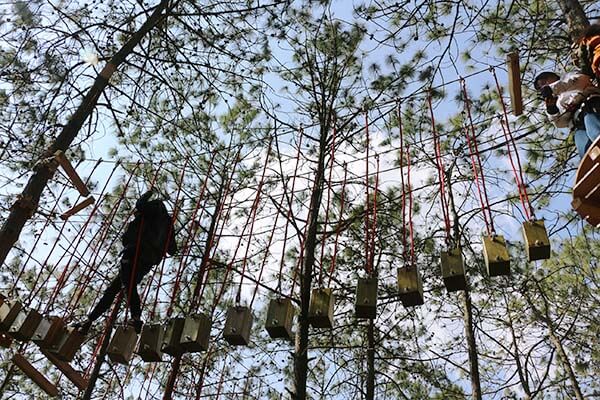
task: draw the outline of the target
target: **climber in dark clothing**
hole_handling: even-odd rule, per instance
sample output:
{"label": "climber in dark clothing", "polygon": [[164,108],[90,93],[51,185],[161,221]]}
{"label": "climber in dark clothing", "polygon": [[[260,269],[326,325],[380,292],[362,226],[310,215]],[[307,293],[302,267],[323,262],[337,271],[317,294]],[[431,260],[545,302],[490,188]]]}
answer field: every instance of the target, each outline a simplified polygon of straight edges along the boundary
{"label": "climber in dark clothing", "polygon": [[162,260],[166,253],[174,255],[177,250],[172,220],[162,200],[149,200],[154,192],[149,190],[137,200],[134,220],[128,224],[125,232],[122,236],[122,241],[124,248],[121,253],[120,268],[118,275],[114,278],[96,305],[84,321],[75,326],[83,333],[87,333],[93,322],[109,309],[121,289],[128,300],[131,315],[130,323],[139,334],[142,326],[140,298],[136,287],[147,273]]}

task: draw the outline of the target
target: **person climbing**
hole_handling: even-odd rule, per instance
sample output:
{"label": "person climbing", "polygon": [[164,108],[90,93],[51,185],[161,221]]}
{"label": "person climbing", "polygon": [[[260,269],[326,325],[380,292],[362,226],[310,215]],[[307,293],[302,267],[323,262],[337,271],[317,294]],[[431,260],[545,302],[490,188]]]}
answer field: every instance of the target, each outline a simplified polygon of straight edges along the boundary
{"label": "person climbing", "polygon": [[584,74],[587,74],[597,80],[600,80],[600,24],[594,24],[589,26],[585,29],[574,43],[572,47],[574,64],[578,66]]}
{"label": "person climbing", "polygon": [[561,77],[553,72],[541,72],[534,80],[534,87],[544,100],[547,114],[557,128],[573,128],[575,145],[581,158],[583,158],[587,150],[592,143],[600,134],[600,88],[593,85],[589,75],[576,72],[570,72]]}
{"label": "person climbing", "polygon": [[122,237],[123,250],[121,256],[119,273],[112,281],[96,305],[84,320],[74,326],[81,332],[86,335],[93,322],[109,309],[119,291],[123,290],[128,301],[131,317],[128,323],[139,333],[142,327],[140,298],[137,290],[137,286],[148,272],[163,259],[166,254],[173,255],[177,252],[177,247],[172,219],[162,201],[157,199],[150,200],[154,192],[150,190],[142,195],[136,202],[135,218],[128,225]]}

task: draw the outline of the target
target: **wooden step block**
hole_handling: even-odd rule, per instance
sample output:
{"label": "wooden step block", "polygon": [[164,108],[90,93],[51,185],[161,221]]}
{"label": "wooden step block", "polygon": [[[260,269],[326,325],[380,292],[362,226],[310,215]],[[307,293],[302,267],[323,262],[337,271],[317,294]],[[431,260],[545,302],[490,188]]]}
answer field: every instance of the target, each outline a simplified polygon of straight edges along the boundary
{"label": "wooden step block", "polygon": [[54,345],[50,347],[49,352],[55,355],[60,360],[66,362],[72,361],[76,353],[78,352],[85,340],[85,336],[77,329],[73,327],[66,327],[59,335],[59,337]]}
{"label": "wooden step block", "polygon": [[543,220],[533,220],[523,222],[523,233],[525,244],[528,261],[542,260],[550,258],[551,251],[549,238]]}
{"label": "wooden step block", "polygon": [[424,304],[424,300],[422,280],[417,266],[408,266],[406,267],[398,268],[397,274],[399,297],[405,307],[411,307]]}
{"label": "wooden step block", "polygon": [[289,298],[277,298],[270,301],[266,319],[265,328],[271,338],[281,338],[290,340],[293,336],[292,329],[292,325],[295,312],[294,306]]}
{"label": "wooden step block", "polygon": [[84,198],[90,194],[88,189],[85,184],[79,176],[66,156],[63,151],[57,150],[54,154],[55,158],[58,162],[69,178],[74,186]]}
{"label": "wooden step block", "polygon": [[500,235],[491,235],[493,236],[483,235],[483,246],[484,258],[488,274],[490,277],[506,275],[510,275],[510,260],[506,243],[504,237]]}
{"label": "wooden step block", "polygon": [[229,308],[225,325],[223,336],[228,343],[232,345],[248,345],[250,342],[250,336],[253,319],[252,312],[248,307],[240,306],[235,306]]}
{"label": "wooden step block", "polygon": [[466,279],[464,261],[461,250],[460,248],[455,248],[445,252],[441,252],[441,271],[444,284],[448,292],[453,292],[467,289],[467,283]]}
{"label": "wooden step block", "polygon": [[23,308],[21,302],[17,300],[5,300],[0,306],[0,331],[4,332],[8,332],[13,323]]}
{"label": "wooden step block", "polygon": [[149,362],[157,362],[162,361],[162,350],[165,332],[165,326],[161,324],[145,324],[142,329],[138,346],[137,352],[144,361]]}
{"label": "wooden step block", "polygon": [[209,345],[212,322],[206,314],[198,313],[185,318],[185,323],[181,335],[181,346],[185,352],[192,353],[206,351]]}
{"label": "wooden step block", "polygon": [[593,203],[588,200],[583,199],[579,198],[574,198],[571,204],[575,211],[586,221],[595,227],[600,227],[600,208],[597,203]]}
{"label": "wooden step block", "polygon": [[164,343],[162,349],[164,353],[174,356],[180,356],[184,351],[181,345],[181,334],[183,330],[185,323],[185,318],[178,317],[170,319],[165,331],[164,339]]}
{"label": "wooden step block", "polygon": [[357,283],[355,305],[355,317],[361,319],[372,319],[376,318],[377,298],[378,283],[377,278],[371,277],[366,278],[359,278]]}
{"label": "wooden step block", "polygon": [[107,354],[112,362],[128,365],[133,355],[138,336],[133,326],[124,325],[117,327],[109,345]]}
{"label": "wooden step block", "polygon": [[26,311],[22,310],[17,317],[10,328],[8,333],[16,340],[21,341],[27,341],[31,340],[40,323],[42,319],[42,315],[38,311],[34,310]]}
{"label": "wooden step block", "polygon": [[54,316],[47,318],[42,318],[31,340],[44,350],[49,350],[57,343],[65,329],[65,323],[63,319],[59,317]]}
{"label": "wooden step block", "polygon": [[309,307],[308,321],[313,328],[327,328],[331,329],[333,326],[333,321],[335,300],[335,296],[333,293],[331,288],[318,288],[312,290]]}
{"label": "wooden step block", "polygon": [[41,350],[41,351],[51,363],[57,367],[79,390],[85,390],[88,385],[88,380],[83,377],[81,373],[72,368],[70,364],[66,362],[60,360],[54,355],[45,350]]}
{"label": "wooden step block", "polygon": [[53,384],[41,373],[26,359],[20,354],[16,352],[12,358],[13,363],[28,377],[50,397],[57,397],[59,394],[57,387]]}

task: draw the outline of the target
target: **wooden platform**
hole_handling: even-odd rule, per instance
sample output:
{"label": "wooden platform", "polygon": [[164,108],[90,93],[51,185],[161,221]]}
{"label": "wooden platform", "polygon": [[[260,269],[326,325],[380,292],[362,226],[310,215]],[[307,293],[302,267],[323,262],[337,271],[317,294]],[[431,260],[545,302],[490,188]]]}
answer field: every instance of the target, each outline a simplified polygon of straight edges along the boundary
{"label": "wooden platform", "polygon": [[595,227],[600,227],[600,138],[598,138],[590,147],[581,161],[577,171],[573,191],[573,199],[572,203],[573,209],[589,223]]}

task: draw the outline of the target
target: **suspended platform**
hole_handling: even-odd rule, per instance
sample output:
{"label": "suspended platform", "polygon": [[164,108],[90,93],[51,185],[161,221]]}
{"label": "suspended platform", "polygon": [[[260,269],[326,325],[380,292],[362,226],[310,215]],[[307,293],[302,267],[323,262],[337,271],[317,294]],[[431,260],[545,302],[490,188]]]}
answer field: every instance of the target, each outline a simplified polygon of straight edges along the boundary
{"label": "suspended platform", "polygon": [[595,227],[600,227],[600,138],[598,138],[589,148],[581,161],[576,174],[575,183],[573,190],[573,199],[572,203],[573,209],[589,223]]}

